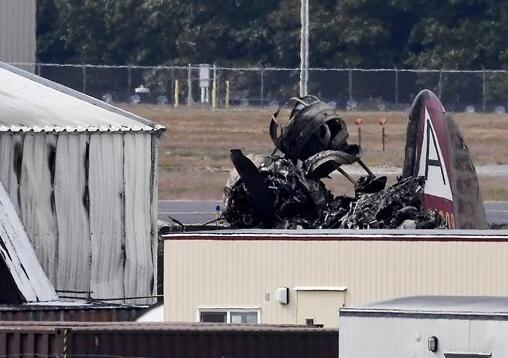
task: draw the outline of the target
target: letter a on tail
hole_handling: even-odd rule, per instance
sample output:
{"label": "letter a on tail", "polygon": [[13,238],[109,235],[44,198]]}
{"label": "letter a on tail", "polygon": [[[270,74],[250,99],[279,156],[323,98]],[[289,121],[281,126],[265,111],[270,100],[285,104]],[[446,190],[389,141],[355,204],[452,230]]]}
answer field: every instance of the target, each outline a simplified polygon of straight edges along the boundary
{"label": "letter a on tail", "polygon": [[476,173],[470,154],[458,127],[451,116],[447,115],[442,104],[436,95],[428,90],[424,90],[417,95],[410,111],[407,130],[405,158],[403,172],[403,177],[414,176],[424,176],[426,179],[423,196],[423,208],[436,210],[445,220],[449,228],[460,228],[483,229],[488,227]]}

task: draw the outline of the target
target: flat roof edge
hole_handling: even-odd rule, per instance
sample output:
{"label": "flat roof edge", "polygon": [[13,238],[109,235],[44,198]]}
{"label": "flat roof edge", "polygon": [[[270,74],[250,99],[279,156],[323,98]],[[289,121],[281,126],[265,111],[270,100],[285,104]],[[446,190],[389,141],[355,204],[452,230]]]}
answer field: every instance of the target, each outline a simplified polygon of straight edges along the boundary
{"label": "flat roof edge", "polygon": [[386,309],[373,309],[351,308],[341,308],[339,311],[339,317],[375,318],[390,318],[413,319],[444,319],[467,320],[485,320],[508,321],[508,312],[457,312],[435,311],[426,311]]}
{"label": "flat roof edge", "polygon": [[378,229],[368,230],[338,230],[334,229],[326,230],[284,230],[262,229],[240,230],[217,230],[193,232],[173,232],[162,235],[163,240],[310,240],[321,241],[360,240],[388,241],[392,240],[403,241],[508,241],[508,230],[396,230],[382,230]]}

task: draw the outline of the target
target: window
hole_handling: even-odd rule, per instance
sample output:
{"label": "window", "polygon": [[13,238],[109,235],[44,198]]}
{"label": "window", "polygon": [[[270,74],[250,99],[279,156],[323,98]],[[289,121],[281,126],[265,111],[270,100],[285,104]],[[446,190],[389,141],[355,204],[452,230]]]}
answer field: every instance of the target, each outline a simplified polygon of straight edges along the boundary
{"label": "window", "polygon": [[218,323],[248,324],[255,324],[260,323],[260,310],[258,309],[225,308],[198,308],[199,318],[199,322]]}

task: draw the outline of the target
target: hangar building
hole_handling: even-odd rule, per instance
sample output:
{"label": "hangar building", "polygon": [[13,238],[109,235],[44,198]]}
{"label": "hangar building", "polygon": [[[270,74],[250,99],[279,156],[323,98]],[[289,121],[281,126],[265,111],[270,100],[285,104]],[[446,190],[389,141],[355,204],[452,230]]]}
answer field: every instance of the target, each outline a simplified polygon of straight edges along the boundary
{"label": "hangar building", "polygon": [[[153,294],[156,286],[157,248],[156,218],[157,196],[157,148],[158,138],[164,128],[139,117],[47,80],[5,64],[0,64],[0,178],[28,234],[43,269],[57,292],[65,292],[67,296],[78,291],[97,299],[148,296]],[[144,303],[145,299],[128,303]]]}

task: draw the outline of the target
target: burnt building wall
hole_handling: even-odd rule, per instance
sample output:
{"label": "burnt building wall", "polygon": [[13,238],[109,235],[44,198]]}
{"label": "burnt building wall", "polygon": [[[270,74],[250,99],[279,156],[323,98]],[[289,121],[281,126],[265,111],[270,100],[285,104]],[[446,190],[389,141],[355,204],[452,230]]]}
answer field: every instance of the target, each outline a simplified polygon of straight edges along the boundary
{"label": "burnt building wall", "polygon": [[91,133],[28,133],[24,134],[5,132],[0,134],[0,177],[27,231],[43,269],[56,290],[90,292],[93,298],[110,298],[148,296],[153,294],[156,274],[156,183],[156,149],[157,136],[152,133],[139,132]]}

